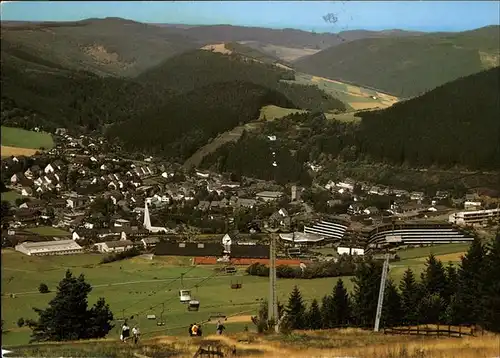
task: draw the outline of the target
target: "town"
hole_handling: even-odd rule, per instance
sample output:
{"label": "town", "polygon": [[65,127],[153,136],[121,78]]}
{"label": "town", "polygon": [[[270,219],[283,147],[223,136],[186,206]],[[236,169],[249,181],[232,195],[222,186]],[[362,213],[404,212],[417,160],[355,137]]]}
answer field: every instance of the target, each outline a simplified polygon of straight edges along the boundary
{"label": "town", "polygon": [[493,235],[498,227],[500,215],[499,200],[487,192],[471,191],[461,198],[451,197],[450,192],[435,190],[432,194],[385,187],[372,183],[359,183],[347,178],[338,182],[329,181],[321,187],[312,189],[326,193],[329,214],[317,212],[305,197],[311,189],[295,186],[283,187],[257,179],[216,174],[205,171],[184,168],[149,157],[128,157],[117,147],[112,147],[102,139],[96,139],[82,135],[77,138],[68,135],[62,127],[55,134],[56,145],[52,150],[29,157],[11,157],[2,159],[2,172],[7,181],[6,189],[10,202],[2,201],[2,247],[11,247],[28,255],[55,255],[96,251],[103,252],[123,251],[136,246],[149,252],[160,241],[199,242],[218,242],[227,233],[237,242],[267,242],[263,221],[277,219],[284,233],[281,238],[286,246],[323,246],[353,249],[360,255],[366,250],[393,246],[467,242],[472,240],[474,229],[487,235]]}

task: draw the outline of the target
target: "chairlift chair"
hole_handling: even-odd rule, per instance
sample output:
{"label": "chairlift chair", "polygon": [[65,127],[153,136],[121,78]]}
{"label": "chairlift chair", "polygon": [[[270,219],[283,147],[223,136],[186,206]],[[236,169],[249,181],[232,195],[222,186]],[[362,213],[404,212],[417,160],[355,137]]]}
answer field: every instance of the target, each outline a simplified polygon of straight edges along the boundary
{"label": "chairlift chair", "polygon": [[231,281],[231,289],[241,289],[242,287],[242,283],[237,281],[233,283],[233,281]]}
{"label": "chairlift chair", "polygon": [[237,272],[237,271],[236,267],[232,266],[229,266],[225,268],[225,272],[228,274],[233,274]]}
{"label": "chairlift chair", "polygon": [[180,303],[189,303],[191,300],[191,291],[189,290],[181,289],[179,292]]}
{"label": "chairlift chair", "polygon": [[197,311],[199,310],[200,302],[197,300],[193,299],[189,301],[188,306],[188,311]]}

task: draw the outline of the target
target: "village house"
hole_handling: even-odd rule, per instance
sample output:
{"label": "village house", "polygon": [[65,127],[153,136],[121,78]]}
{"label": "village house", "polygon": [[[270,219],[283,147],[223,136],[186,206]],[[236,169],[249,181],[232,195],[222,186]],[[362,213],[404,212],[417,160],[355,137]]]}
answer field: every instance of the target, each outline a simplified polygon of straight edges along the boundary
{"label": "village house", "polygon": [[61,240],[59,241],[31,242],[24,242],[15,246],[15,250],[30,256],[62,255],[74,254],[83,253],[83,248],[73,240]]}
{"label": "village house", "polygon": [[121,252],[126,251],[133,248],[133,242],[129,240],[120,240],[118,241],[110,241],[98,243],[94,244],[94,246],[99,252],[104,253],[117,252]]}

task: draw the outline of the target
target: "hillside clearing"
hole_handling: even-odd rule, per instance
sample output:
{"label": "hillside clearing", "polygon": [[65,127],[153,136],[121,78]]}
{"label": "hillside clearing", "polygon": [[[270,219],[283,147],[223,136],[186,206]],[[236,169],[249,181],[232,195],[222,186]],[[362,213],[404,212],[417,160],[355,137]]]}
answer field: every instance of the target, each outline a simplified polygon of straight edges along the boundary
{"label": "hillside clearing", "polygon": [[295,81],[286,81],[306,85],[315,85],[333,97],[337,98],[347,104],[352,110],[359,110],[379,108],[386,108],[391,106],[399,101],[397,97],[372,89],[361,87],[331,79],[297,72],[295,76]]}
{"label": "hillside clearing", "polygon": [[29,131],[24,129],[4,126],[1,126],[2,156],[4,150],[4,146],[11,147],[15,147],[23,149],[49,149],[54,146],[54,142],[51,134],[44,132],[39,132]]}
{"label": "hillside clearing", "polygon": [[2,145],[0,148],[1,157],[22,156],[32,156],[36,154],[39,150],[27,148],[23,148],[7,146]]}
{"label": "hillside clearing", "polygon": [[273,120],[277,119],[282,118],[291,114],[298,113],[304,113],[308,111],[304,110],[298,109],[293,109],[280,107],[273,105],[269,105],[262,107],[262,108],[260,112],[259,120]]}
{"label": "hillside clearing", "polygon": [[10,202],[11,204],[15,203],[15,200],[22,197],[18,192],[11,190],[13,191],[9,191],[1,193],[1,200]]}
{"label": "hillside clearing", "polygon": [[232,54],[232,51],[226,48],[226,47],[225,43],[221,43],[219,44],[210,44],[202,47],[201,49],[204,50],[210,51],[223,54],[228,55]]}

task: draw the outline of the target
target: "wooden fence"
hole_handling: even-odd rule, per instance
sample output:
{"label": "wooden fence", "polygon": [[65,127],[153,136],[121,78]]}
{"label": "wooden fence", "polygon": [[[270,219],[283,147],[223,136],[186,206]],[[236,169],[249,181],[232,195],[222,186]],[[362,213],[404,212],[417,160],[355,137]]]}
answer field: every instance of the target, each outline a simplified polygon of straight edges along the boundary
{"label": "wooden fence", "polygon": [[447,325],[441,325],[422,325],[402,327],[389,327],[383,329],[384,334],[409,335],[419,335],[443,337],[456,337],[460,338],[463,336],[475,336],[479,333],[484,334],[483,330],[473,325],[461,325],[457,326]]}

